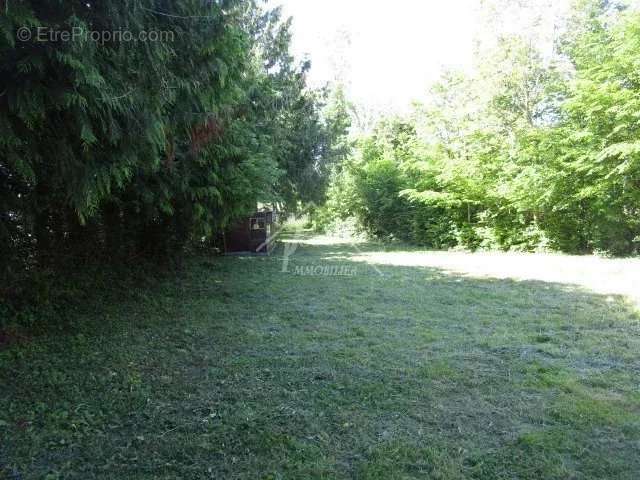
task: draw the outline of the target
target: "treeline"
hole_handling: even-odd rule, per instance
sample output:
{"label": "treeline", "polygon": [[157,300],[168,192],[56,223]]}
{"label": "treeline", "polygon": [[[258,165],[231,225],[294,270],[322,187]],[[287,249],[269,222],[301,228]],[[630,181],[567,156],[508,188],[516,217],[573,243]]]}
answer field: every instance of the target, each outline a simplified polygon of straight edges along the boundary
{"label": "treeline", "polygon": [[358,141],[357,154],[335,174],[327,205],[318,213],[318,222],[325,227],[334,218],[355,217],[362,228],[377,237],[398,239],[434,248],[507,249],[527,251],[547,249],[576,253],[599,252],[621,255],[637,254],[640,249],[640,15],[614,2],[590,1],[578,2],[555,45],[554,55],[543,54],[537,42],[519,35],[502,35],[492,48],[478,53],[474,74],[447,73],[432,90],[429,100],[416,108],[413,116],[384,119],[373,132]]}
{"label": "treeline", "polygon": [[0,19],[0,283],[2,292],[11,294],[19,279],[35,271],[95,259],[135,261],[144,257],[177,259],[188,245],[215,238],[230,222],[254,209],[257,201],[278,203],[292,209],[298,202],[322,199],[330,166],[341,154],[339,145],[348,125],[338,97],[332,100],[326,90],[314,91],[305,86],[309,62],[297,64],[289,53],[289,22],[281,20],[279,10],[264,10],[257,0],[49,0],[3,1]]}

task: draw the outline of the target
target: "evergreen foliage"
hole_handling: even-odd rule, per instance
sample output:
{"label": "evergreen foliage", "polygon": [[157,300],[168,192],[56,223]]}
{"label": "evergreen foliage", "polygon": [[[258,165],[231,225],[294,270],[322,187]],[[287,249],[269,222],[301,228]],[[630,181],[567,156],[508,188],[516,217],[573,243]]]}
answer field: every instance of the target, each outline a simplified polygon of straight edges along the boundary
{"label": "evergreen foliage", "polygon": [[[17,0],[7,2],[0,18],[0,246],[2,250],[2,284],[13,285],[18,276],[57,267],[60,263],[97,258],[133,260],[147,255],[176,261],[187,245],[215,238],[231,221],[255,209],[257,201],[277,203],[292,210],[301,201],[322,199],[334,147],[346,133],[323,111],[329,92],[310,90],[305,83],[309,63],[297,64],[289,52],[290,22],[282,19],[279,10],[266,10],[255,0],[148,0],[110,0],[94,2],[75,0]],[[19,38],[20,28],[30,30],[31,40]],[[107,32],[112,38],[94,38]],[[60,32],[73,36],[65,41]]]}

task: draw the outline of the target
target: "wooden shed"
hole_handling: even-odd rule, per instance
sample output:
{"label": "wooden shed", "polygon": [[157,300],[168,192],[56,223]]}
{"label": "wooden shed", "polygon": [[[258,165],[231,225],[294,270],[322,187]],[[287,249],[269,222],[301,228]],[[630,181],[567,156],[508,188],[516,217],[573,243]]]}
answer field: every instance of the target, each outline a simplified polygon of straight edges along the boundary
{"label": "wooden shed", "polygon": [[264,208],[257,211],[250,216],[240,219],[225,232],[224,244],[225,254],[269,254],[275,245],[275,236],[277,224],[277,214],[274,209]]}

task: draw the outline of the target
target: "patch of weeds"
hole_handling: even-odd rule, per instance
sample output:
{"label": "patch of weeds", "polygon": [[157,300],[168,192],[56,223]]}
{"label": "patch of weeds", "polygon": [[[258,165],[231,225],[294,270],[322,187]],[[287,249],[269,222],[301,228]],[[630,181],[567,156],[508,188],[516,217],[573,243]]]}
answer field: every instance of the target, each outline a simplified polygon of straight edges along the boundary
{"label": "patch of weeds", "polygon": [[613,398],[593,398],[593,392],[578,392],[573,395],[563,394],[554,401],[550,408],[550,417],[561,424],[567,424],[582,428],[601,426],[612,427],[626,430],[632,429],[637,431],[640,424],[636,413],[630,411],[621,399]]}
{"label": "patch of weeds", "polygon": [[545,429],[525,433],[519,436],[517,440],[504,446],[497,451],[476,455],[470,463],[471,477],[480,480],[488,478],[526,478],[552,480],[564,480],[572,477],[575,466],[571,460],[571,455],[575,446],[572,438],[560,429]]}
{"label": "patch of weeds", "polygon": [[417,328],[415,332],[416,337],[420,340],[426,343],[433,343],[438,341],[442,338],[433,331],[425,328]]}
{"label": "patch of weeds", "polygon": [[549,335],[544,334],[540,334],[536,336],[533,339],[535,343],[542,343],[540,344],[548,343],[553,341],[553,337]]}
{"label": "patch of weeds", "polygon": [[538,362],[534,362],[525,366],[524,386],[531,388],[535,388],[554,389],[562,392],[571,393],[578,391],[579,387],[577,380],[572,373],[558,366],[550,364],[542,364]]}
{"label": "patch of weeds", "polygon": [[365,328],[360,326],[357,326],[353,328],[352,327],[351,332],[352,336],[360,338],[366,338],[367,336],[367,332]]}
{"label": "patch of weeds", "polygon": [[462,465],[458,456],[454,451],[450,451],[434,446],[418,445],[406,442],[394,441],[375,446],[368,452],[366,460],[361,461],[357,469],[357,478],[372,480],[412,479],[427,478],[437,480],[452,480],[465,478],[462,472]]}
{"label": "patch of weeds", "polygon": [[453,381],[457,379],[461,376],[461,372],[452,366],[449,361],[441,359],[426,359],[423,365],[418,368],[418,372],[421,377],[429,380],[444,381]]}

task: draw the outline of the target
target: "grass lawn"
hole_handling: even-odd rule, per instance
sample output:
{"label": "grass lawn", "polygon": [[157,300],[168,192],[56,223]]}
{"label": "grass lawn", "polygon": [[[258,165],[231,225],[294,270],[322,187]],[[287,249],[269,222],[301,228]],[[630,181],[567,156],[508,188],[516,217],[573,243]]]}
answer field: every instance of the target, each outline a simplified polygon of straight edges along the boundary
{"label": "grass lawn", "polygon": [[[431,267],[420,252],[403,252],[401,261],[389,261],[378,245],[313,242],[278,250],[270,257],[193,258],[179,278],[130,289],[121,296],[103,291],[69,314],[68,329],[11,344],[0,352],[0,478],[21,479],[228,479],[332,478],[535,479],[640,479],[640,329],[636,306],[623,297],[547,280],[482,277],[482,267],[462,271],[477,256],[463,256],[457,272],[443,264]],[[310,275],[327,266],[344,275]],[[288,273],[282,272],[284,251],[289,255]],[[545,256],[522,256],[535,265]]]}

